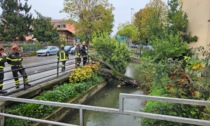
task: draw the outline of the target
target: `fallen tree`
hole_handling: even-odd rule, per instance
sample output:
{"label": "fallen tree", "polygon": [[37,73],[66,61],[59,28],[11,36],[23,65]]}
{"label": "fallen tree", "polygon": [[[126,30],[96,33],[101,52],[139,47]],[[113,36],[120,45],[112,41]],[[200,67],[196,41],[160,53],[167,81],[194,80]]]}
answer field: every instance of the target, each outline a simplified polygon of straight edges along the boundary
{"label": "fallen tree", "polygon": [[101,63],[102,64],[103,64],[101,68],[100,69],[100,74],[106,78],[109,79],[111,78],[114,79],[121,81],[124,84],[122,85],[127,85],[138,86],[140,83],[140,81],[124,75],[124,74],[119,73],[121,72],[116,71],[112,65],[105,62],[97,58],[93,57],[90,56],[92,61],[97,61]]}

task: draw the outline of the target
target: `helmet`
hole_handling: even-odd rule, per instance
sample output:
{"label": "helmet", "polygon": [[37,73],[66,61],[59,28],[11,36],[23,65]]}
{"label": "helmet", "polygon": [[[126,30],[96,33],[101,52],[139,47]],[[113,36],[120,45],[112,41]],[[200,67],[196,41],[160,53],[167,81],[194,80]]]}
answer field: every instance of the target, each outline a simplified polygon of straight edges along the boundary
{"label": "helmet", "polygon": [[63,44],[59,47],[64,48],[64,45]]}
{"label": "helmet", "polygon": [[18,48],[18,45],[14,45],[10,48],[13,50],[16,50],[17,52]]}
{"label": "helmet", "polygon": [[80,45],[82,43],[78,42],[77,43],[76,45]]}
{"label": "helmet", "polygon": [[85,45],[86,43],[87,42],[83,42],[82,45]]}
{"label": "helmet", "polygon": [[4,50],[4,47],[0,45],[0,50]]}

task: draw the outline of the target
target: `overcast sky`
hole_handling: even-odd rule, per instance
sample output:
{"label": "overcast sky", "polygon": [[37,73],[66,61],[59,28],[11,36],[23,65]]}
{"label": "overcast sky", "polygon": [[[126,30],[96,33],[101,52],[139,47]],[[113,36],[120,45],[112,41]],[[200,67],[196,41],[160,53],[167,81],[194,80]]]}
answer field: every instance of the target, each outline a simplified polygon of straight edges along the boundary
{"label": "overcast sky", "polygon": [[[126,22],[130,22],[131,20],[131,13],[132,15],[136,12],[145,7],[146,4],[149,3],[150,0],[109,0],[109,1],[115,8],[115,10],[113,12],[115,16],[115,19],[113,33],[114,34],[116,33],[118,25]],[[28,4],[33,6],[32,7],[31,12],[32,14],[36,13],[33,11],[36,10],[41,13],[42,13],[43,16],[51,17],[53,19],[66,19],[69,17],[65,14],[59,12],[62,10],[63,6],[63,0],[28,0]],[[167,3],[168,0],[162,0]],[[132,7],[133,9],[133,10],[131,9]],[[0,12],[1,14],[1,9]],[[24,0],[20,0],[22,1]]]}

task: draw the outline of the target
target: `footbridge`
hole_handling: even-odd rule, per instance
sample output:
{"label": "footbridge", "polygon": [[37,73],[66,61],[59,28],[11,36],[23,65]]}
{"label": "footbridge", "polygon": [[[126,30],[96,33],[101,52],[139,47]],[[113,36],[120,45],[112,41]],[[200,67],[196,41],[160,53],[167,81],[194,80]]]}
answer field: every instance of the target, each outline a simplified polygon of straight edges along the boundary
{"label": "footbridge", "polygon": [[[0,125],[3,126],[4,124],[4,117],[8,117],[15,118],[22,120],[31,121],[37,123],[42,123],[47,125],[70,126],[75,126],[75,124],[68,124],[60,122],[53,121],[41,119],[22,116],[9,114],[4,112],[4,103],[7,102],[28,103],[61,107],[69,109],[79,109],[80,126],[84,126],[84,111],[92,111],[108,113],[112,114],[116,114],[134,116],[140,118],[146,118],[176,122],[188,124],[200,125],[205,126],[210,126],[210,120],[202,120],[189,118],[185,118],[158,114],[142,112],[143,111],[136,111],[126,110],[124,105],[125,99],[136,99],[148,101],[153,101],[166,102],[180,104],[196,105],[205,106],[210,106],[210,101],[195,100],[189,99],[184,99],[165,97],[142,95],[127,94],[121,93],[119,99],[119,108],[113,108],[94,106],[78,104],[64,103],[55,102],[30,99],[32,96],[32,91],[34,96],[35,95],[44,90],[60,83],[64,82],[68,78],[69,74],[74,68],[75,63],[74,59],[68,59],[66,66],[66,71],[61,73],[61,68],[58,62],[48,63],[37,65],[27,67],[24,69],[30,69],[36,67],[42,67],[37,71],[32,73],[28,73],[29,80],[32,85],[31,87],[26,87],[25,82],[22,80],[21,88],[17,89],[15,88],[13,78],[5,80],[6,85],[3,89],[8,91],[8,93],[0,95],[0,110]],[[50,66],[51,67],[46,68],[42,66]],[[24,75],[19,77],[21,79]],[[4,71],[7,72],[12,72],[10,71]],[[20,98],[25,96],[25,98]]]}
{"label": "footbridge", "polygon": [[[70,58],[72,59],[67,60],[66,65],[66,69],[63,73],[61,70],[61,63],[57,62],[58,61],[52,62],[48,62],[40,64],[37,64],[25,67],[24,68],[28,77],[29,81],[29,82],[31,85],[31,87],[26,86],[23,77],[27,75],[20,75],[19,73],[20,87],[21,88],[16,88],[15,84],[14,83],[14,79],[13,77],[7,78],[9,77],[5,77],[3,84],[3,90],[7,91],[7,93],[1,94],[0,95],[5,95],[7,96],[15,93],[20,91],[27,90],[30,88],[46,82],[51,81],[64,76],[68,74],[70,72],[75,68],[75,58]],[[10,75],[12,75],[12,70],[5,70],[4,73],[5,76]]]}
{"label": "footbridge", "polygon": [[[185,118],[172,116],[157,114],[148,113],[144,112],[127,110],[124,109],[124,100],[127,99],[151,100],[154,101],[165,102],[182,104],[197,105],[206,106],[210,106],[210,102],[206,101],[197,100],[185,99],[173,98],[165,97],[151,96],[143,95],[139,95],[127,94],[121,93],[120,95],[119,104],[119,108],[113,108],[101,107],[85,105],[77,104],[63,103],[47,101],[28,99],[11,97],[9,96],[0,96],[0,100],[3,101],[9,101],[25,103],[29,103],[45,105],[53,106],[70,108],[79,109],[80,126],[84,126],[84,110],[100,112],[103,112],[113,114],[129,115],[141,118],[148,118],[176,122],[188,124],[200,125],[205,126],[210,126],[210,121],[206,120],[202,120],[189,118]],[[54,125],[63,126],[77,126],[74,124],[69,124],[58,122],[47,120],[33,118],[15,115],[13,115],[1,112],[0,115],[4,117],[9,117],[24,120],[42,123]]]}

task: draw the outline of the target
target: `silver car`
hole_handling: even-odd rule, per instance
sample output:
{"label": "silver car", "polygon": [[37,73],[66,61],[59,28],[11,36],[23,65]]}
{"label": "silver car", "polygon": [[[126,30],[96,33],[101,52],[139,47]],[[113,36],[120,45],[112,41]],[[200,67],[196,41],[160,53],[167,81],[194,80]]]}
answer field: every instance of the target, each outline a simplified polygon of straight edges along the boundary
{"label": "silver car", "polygon": [[144,49],[154,51],[154,50],[153,46],[149,45],[145,45],[141,47]]}
{"label": "silver car", "polygon": [[75,55],[75,52],[76,46],[75,46],[71,48],[69,52],[71,55]]}
{"label": "silver car", "polygon": [[37,56],[43,56],[56,55],[59,50],[59,48],[55,46],[45,46],[44,48],[37,51],[36,52]]}

